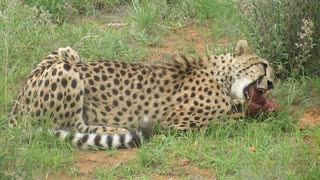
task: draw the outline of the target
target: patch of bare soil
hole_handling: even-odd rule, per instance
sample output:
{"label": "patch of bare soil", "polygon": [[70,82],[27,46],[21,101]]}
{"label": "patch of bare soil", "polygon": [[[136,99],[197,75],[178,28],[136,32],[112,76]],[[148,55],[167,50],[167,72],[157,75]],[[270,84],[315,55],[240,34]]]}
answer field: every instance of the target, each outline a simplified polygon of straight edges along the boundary
{"label": "patch of bare soil", "polygon": [[[103,168],[112,170],[120,165],[127,163],[128,161],[133,159],[136,158],[136,157],[138,153],[138,149],[129,149],[127,150],[118,150],[114,153],[106,151],[79,151],[76,156],[77,158],[76,163],[74,166],[75,171],[76,179],[91,179],[96,177],[95,172],[97,168]],[[70,175],[64,174],[52,174],[47,177],[47,179],[51,180],[60,179],[73,179],[75,178]]]}
{"label": "patch of bare soil", "polygon": [[320,109],[316,109],[318,110],[311,110],[305,111],[301,118],[300,119],[298,123],[299,127],[302,129],[315,127],[320,126]]}
{"label": "patch of bare soil", "polygon": [[183,179],[183,177],[188,177],[188,179],[207,179],[216,180],[217,178],[207,169],[203,169],[198,167],[191,164],[187,164],[189,165],[181,166],[181,165],[174,168],[170,174],[170,172],[163,175],[155,174],[151,176],[151,179],[156,180],[168,180],[168,179],[172,180],[176,180]]}
{"label": "patch of bare soil", "polygon": [[138,153],[138,149],[130,149],[128,150],[117,150],[117,152],[113,155],[105,151],[94,151],[96,152],[88,151],[83,151],[79,152],[77,156],[78,158],[76,166],[80,167],[79,168],[79,173],[82,174],[90,174],[94,173],[96,168],[109,167],[113,168],[120,165],[120,164],[125,163],[132,159],[136,157]]}
{"label": "patch of bare soil", "polygon": [[[298,122],[298,126],[303,130],[304,129],[318,127],[320,127],[320,109],[315,109],[313,110],[309,110],[304,112],[304,113]],[[318,152],[319,144],[317,139],[315,136],[311,136],[307,135],[303,137],[304,142],[307,144],[310,149],[312,153],[317,154],[319,153]],[[320,157],[318,154],[318,161],[320,162]]]}
{"label": "patch of bare soil", "polygon": [[[138,154],[138,149],[129,149],[127,150],[117,150],[114,154],[107,151],[79,151],[77,155],[77,160],[74,166],[75,171],[74,174],[75,176],[63,173],[59,174],[52,174],[44,175],[45,177],[38,179],[50,179],[48,180],[63,179],[67,180],[72,179],[78,179],[82,180],[89,179],[96,179],[96,169],[99,168],[105,169],[107,171],[112,171],[112,169],[116,169],[118,166],[125,165],[127,162],[136,158]],[[214,172],[210,169],[200,168],[195,165],[188,159],[182,159],[178,160],[173,157],[172,160],[172,164],[174,168],[164,174],[152,174],[150,177],[155,180],[168,180],[166,179],[177,180],[183,177],[187,177],[191,179],[211,179],[213,180],[218,179],[214,176]]]}
{"label": "patch of bare soil", "polygon": [[[150,51],[150,55],[144,61],[153,62],[159,62],[164,57],[169,56],[177,52],[181,53],[196,52],[200,54],[206,54],[206,47],[211,44],[212,44],[212,40],[211,36],[210,31],[207,30],[211,28],[199,27],[193,25],[189,25],[184,27],[173,30],[166,34],[166,35],[163,39],[165,40],[161,42],[161,45],[153,46],[149,47]],[[228,40],[221,38],[218,43],[226,47],[229,45]]]}
{"label": "patch of bare soil", "polygon": [[187,177],[189,179],[210,179],[214,180],[217,179],[214,175],[214,169],[210,168],[211,169],[201,168],[193,164],[190,159],[185,158],[183,159],[177,159],[176,157],[172,157],[171,156],[170,161],[172,165],[172,169],[170,170],[165,172],[165,174],[153,174],[151,175],[151,179],[158,180],[168,180],[166,179],[175,180],[182,179]]}

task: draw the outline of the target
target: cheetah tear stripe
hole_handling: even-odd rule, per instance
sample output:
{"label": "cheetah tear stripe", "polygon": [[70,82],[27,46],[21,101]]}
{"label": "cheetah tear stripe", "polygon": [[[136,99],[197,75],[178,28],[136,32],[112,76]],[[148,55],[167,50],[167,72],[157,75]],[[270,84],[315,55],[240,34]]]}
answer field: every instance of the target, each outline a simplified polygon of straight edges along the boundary
{"label": "cheetah tear stripe", "polygon": [[83,149],[127,149],[132,148],[139,147],[153,135],[154,127],[154,121],[150,120],[145,116],[140,122],[140,124],[136,130],[125,134],[109,134],[111,135],[104,134],[82,133],[76,132],[72,132],[65,130],[52,130],[54,134],[61,140],[70,142],[77,147]]}

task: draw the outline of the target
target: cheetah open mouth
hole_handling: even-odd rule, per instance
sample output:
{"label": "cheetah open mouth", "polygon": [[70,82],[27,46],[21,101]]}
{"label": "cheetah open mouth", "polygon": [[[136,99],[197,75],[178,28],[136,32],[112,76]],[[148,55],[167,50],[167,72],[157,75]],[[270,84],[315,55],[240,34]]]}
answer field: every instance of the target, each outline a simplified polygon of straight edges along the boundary
{"label": "cheetah open mouth", "polygon": [[267,89],[263,89],[257,88],[257,82],[255,81],[253,82],[246,87],[245,87],[243,91],[244,95],[247,100],[255,100],[254,96],[259,96],[263,102],[264,99],[265,100],[266,100],[263,96],[267,91]]}
{"label": "cheetah open mouth", "polygon": [[251,117],[255,117],[262,112],[273,112],[277,110],[277,104],[274,100],[270,100],[268,99],[264,96],[267,91],[267,89],[261,89],[257,88],[257,82],[252,82],[254,83],[249,84],[243,91],[245,98],[246,96],[247,101],[247,105],[246,112],[247,116]]}

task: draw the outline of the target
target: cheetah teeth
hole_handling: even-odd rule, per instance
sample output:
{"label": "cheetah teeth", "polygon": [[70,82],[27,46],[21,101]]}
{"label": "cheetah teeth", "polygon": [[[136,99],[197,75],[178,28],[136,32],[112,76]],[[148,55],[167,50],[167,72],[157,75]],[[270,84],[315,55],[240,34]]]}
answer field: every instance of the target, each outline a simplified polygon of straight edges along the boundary
{"label": "cheetah teeth", "polygon": [[246,90],[245,93],[246,99],[250,99],[249,94],[248,90],[247,92]]}

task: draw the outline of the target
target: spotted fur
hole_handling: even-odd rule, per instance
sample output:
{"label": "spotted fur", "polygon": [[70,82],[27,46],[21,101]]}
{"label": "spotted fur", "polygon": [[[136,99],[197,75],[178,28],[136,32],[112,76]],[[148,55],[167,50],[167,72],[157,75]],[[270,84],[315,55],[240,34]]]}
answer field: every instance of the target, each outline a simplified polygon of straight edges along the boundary
{"label": "spotted fur", "polygon": [[[69,47],[58,49],[37,65],[31,73],[13,106],[8,126],[14,127],[17,123],[17,115],[29,113],[37,120],[42,120],[47,116],[52,122],[52,127],[57,135],[63,139],[68,139],[81,148],[95,147],[104,149],[124,147],[130,148],[132,144],[140,145],[144,140],[150,137],[153,131],[150,125],[156,123],[165,128],[173,128],[179,130],[197,130],[207,127],[210,121],[214,121],[224,118],[231,113],[234,104],[243,103],[247,100],[243,93],[245,87],[252,83],[256,83],[258,88],[269,90],[267,84],[272,83],[272,70],[268,62],[253,53],[245,40],[238,42],[235,54],[226,54],[222,55],[196,58],[183,55],[174,55],[170,63],[162,64],[135,64],[107,61],[82,62],[77,52]],[[147,118],[149,121],[140,121]],[[119,142],[114,144],[109,142]]]}

